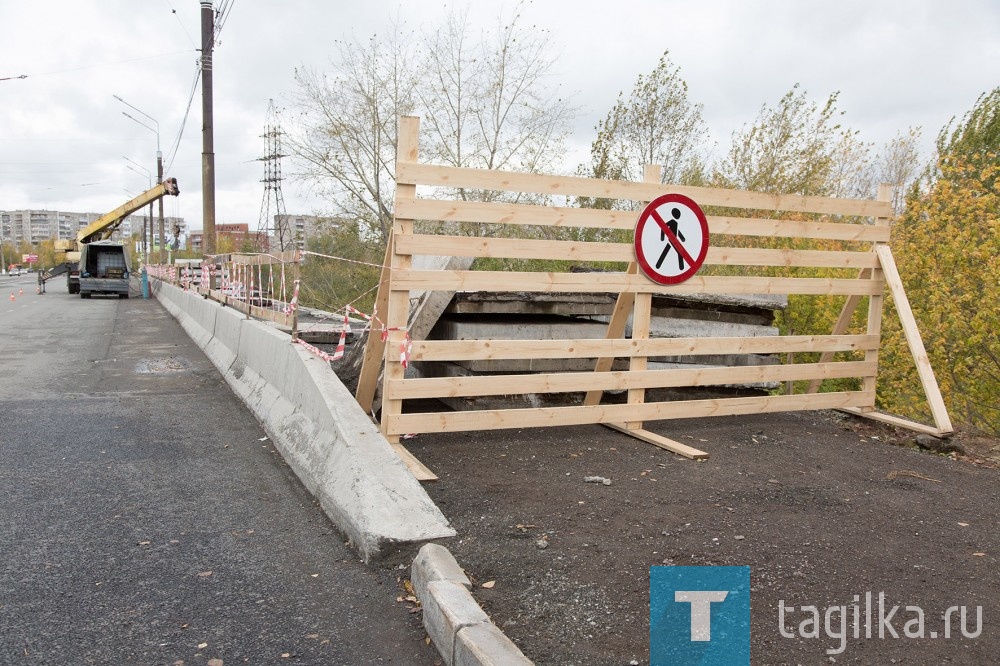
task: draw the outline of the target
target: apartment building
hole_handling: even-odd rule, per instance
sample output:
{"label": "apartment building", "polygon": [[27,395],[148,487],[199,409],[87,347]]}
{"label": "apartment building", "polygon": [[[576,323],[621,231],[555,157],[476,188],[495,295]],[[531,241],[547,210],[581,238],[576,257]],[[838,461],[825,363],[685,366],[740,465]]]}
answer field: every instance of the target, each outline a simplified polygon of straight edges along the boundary
{"label": "apartment building", "polygon": [[[0,241],[20,245],[36,245],[46,240],[57,239],[71,240],[76,238],[78,231],[101,217],[104,213],[83,213],[43,210],[0,210]],[[130,237],[134,233],[141,234],[143,227],[147,222],[148,216],[133,215],[126,218],[113,235],[112,240],[121,241]],[[168,237],[176,224],[184,231],[187,225],[182,217],[164,218]],[[158,232],[158,218],[154,216],[154,227]]]}
{"label": "apartment building", "polygon": [[[305,249],[307,239],[319,233],[338,228],[341,222],[332,218],[309,215],[285,215],[274,215],[274,236],[283,239],[285,247],[279,249]],[[273,246],[277,249],[277,242]]]}

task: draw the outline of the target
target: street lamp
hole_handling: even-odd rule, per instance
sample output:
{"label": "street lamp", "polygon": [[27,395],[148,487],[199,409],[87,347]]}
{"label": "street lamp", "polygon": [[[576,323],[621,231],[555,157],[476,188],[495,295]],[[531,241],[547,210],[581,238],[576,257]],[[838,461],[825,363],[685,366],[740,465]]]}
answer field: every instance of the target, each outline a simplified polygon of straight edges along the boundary
{"label": "street lamp", "polygon": [[[112,95],[115,99],[127,106],[148,119],[154,123],[155,129],[126,112],[121,112],[128,118],[148,129],[156,134],[157,148],[156,152],[157,168],[157,183],[162,183],[163,179],[163,175],[162,154],[160,144],[160,140],[159,125],[157,120],[140,109],[129,103],[117,95]],[[160,240],[159,255],[159,262],[163,263],[164,220],[163,213],[163,201],[161,197],[158,204],[159,212],[159,236]],[[154,236],[152,217],[152,206],[151,204],[149,229],[150,231],[150,238]]]}

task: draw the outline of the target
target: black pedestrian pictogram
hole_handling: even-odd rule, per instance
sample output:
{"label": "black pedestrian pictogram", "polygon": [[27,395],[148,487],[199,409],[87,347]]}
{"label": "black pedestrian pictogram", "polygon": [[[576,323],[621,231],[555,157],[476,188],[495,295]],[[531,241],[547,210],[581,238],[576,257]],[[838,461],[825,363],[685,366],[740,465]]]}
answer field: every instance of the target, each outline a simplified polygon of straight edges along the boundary
{"label": "black pedestrian pictogram", "polygon": [[[678,226],[681,213],[677,207],[671,209],[671,220],[666,222],[666,226],[676,239],[682,242],[686,241],[683,233],[679,231]],[[661,228],[660,233],[660,240],[667,242],[655,265],[656,269],[660,269],[663,262],[673,246],[673,239],[668,239],[666,230]],[[678,267],[679,271],[684,269],[684,258],[682,253],[677,250]]]}

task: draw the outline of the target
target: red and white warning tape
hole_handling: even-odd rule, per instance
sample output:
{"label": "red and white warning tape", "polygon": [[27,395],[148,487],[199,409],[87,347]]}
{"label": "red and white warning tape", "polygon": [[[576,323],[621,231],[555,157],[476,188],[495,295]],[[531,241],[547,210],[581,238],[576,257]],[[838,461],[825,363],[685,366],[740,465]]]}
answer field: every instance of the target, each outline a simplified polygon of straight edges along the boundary
{"label": "red and white warning tape", "polygon": [[[333,355],[329,354],[313,346],[298,340],[304,347],[325,360],[334,361],[339,360],[343,357],[346,346],[346,336],[351,330],[350,314],[354,314],[369,322],[364,331],[375,330],[374,322],[378,322],[381,342],[386,342],[391,331],[404,331],[404,337],[401,343],[399,355],[399,361],[404,368],[408,367],[412,351],[412,341],[405,327],[388,327],[378,319],[375,312],[367,314],[348,304],[343,309],[344,313],[343,320],[344,327],[341,332],[337,347]],[[289,304],[288,312],[295,310],[297,302],[299,283],[296,281],[292,300]]]}

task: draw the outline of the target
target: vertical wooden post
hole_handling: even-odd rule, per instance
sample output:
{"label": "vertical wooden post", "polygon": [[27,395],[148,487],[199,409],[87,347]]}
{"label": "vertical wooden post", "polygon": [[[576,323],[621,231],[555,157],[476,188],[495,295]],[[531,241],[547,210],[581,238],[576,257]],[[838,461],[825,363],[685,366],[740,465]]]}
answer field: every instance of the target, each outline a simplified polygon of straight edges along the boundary
{"label": "vertical wooden post", "polygon": [[[647,292],[635,294],[632,324],[632,341],[648,340],[650,332],[652,294]],[[628,405],[642,405],[645,400],[645,388],[629,388],[628,393]],[[647,367],[647,356],[633,356],[630,360],[629,373],[645,371]],[[625,423],[625,428],[629,430],[635,430],[642,429],[643,421],[631,421]]]}
{"label": "vertical wooden post", "polygon": [[[635,294],[632,321],[632,341],[648,340],[650,336],[650,330],[652,303],[652,293],[647,292]],[[657,164],[644,166],[644,182],[651,183],[659,183],[661,180],[662,166]],[[645,389],[641,388],[628,390],[628,405],[642,405],[645,401]],[[648,359],[644,356],[633,356],[630,360],[629,373],[646,371]],[[624,423],[627,430],[641,430],[643,425],[643,421],[632,421]]]}
{"label": "vertical wooden post", "polygon": [[[401,346],[406,335],[409,313],[409,290],[394,288],[395,271],[411,269],[412,256],[395,253],[394,242],[390,245],[391,251],[389,290],[385,325],[390,329],[385,350],[385,362],[384,381],[403,380],[405,372],[400,357]],[[418,159],[419,127],[419,117],[402,116],[399,123],[397,150],[397,166],[405,162],[416,163]],[[390,442],[399,444],[399,433],[390,432],[389,423],[392,418],[402,413],[402,400],[387,398],[383,391],[381,430]],[[397,215],[394,219],[392,238],[413,234],[413,220],[401,219]],[[416,184],[400,182],[397,178],[396,191],[396,206],[401,198],[411,198],[416,196]]]}
{"label": "vertical wooden post", "polygon": [[[884,287],[877,293],[869,296],[869,306],[867,324],[867,334],[880,338],[884,296]],[[877,364],[879,357],[879,346],[865,351],[865,360],[876,364],[876,368],[872,374],[863,378],[862,390],[871,395],[871,404],[861,407],[861,411],[875,411],[875,396],[877,384]],[[877,196],[877,201],[891,202],[892,196],[892,185],[881,184],[878,189]],[[884,284],[884,274],[881,268],[874,268],[871,273],[871,280]],[[877,218],[875,222],[877,226],[888,226],[892,221],[888,218]]]}
{"label": "vertical wooden post", "polygon": [[[633,311],[633,323],[632,340],[648,339],[652,294],[638,295],[632,292],[618,294],[614,308],[610,318],[606,335],[606,339],[615,339],[624,337],[629,311]],[[661,165],[645,165],[643,182],[660,184],[662,171]],[[604,391],[594,390],[587,393],[583,403],[586,407],[600,404]],[[607,372],[613,367],[614,357],[599,358],[595,365],[594,372]],[[632,401],[644,402],[645,389],[629,389],[629,404],[637,404]],[[630,370],[645,370],[647,359],[644,357],[631,357]],[[645,311],[645,323],[641,333],[642,338],[638,337],[640,309]],[[638,273],[638,265],[634,261],[629,263],[626,274],[634,275]],[[642,422],[626,423],[627,429],[638,429],[642,427]]]}

